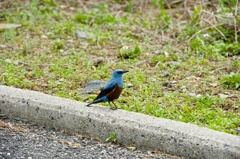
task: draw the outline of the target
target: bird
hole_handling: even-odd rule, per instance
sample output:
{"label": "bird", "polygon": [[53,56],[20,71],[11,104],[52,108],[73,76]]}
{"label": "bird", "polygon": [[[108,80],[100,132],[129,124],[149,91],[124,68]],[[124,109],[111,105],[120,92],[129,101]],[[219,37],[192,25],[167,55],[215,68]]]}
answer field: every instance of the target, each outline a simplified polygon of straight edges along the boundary
{"label": "bird", "polygon": [[[94,100],[94,101],[86,105],[89,106],[96,103],[104,102],[108,102],[110,106],[110,109],[117,109],[117,107],[114,102],[115,99],[118,99],[122,91],[124,84],[123,78],[122,75],[127,72],[129,72],[129,71],[121,69],[116,69],[113,73],[111,78],[108,82],[105,87],[101,89],[100,93],[98,95]],[[112,107],[111,103],[109,102],[111,102],[113,103],[115,107]]]}

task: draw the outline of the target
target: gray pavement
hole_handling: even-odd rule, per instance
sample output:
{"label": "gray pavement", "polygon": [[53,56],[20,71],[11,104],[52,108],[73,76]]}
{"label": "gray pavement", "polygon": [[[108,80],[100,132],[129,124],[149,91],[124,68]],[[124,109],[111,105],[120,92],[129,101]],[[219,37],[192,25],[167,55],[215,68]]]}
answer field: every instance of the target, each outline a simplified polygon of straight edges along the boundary
{"label": "gray pavement", "polygon": [[179,156],[186,158],[214,158],[235,159],[240,158],[240,137],[212,130],[194,125],[150,116],[142,114],[120,110],[110,110],[109,108],[100,106],[86,107],[86,103],[79,102],[52,96],[37,92],[25,90],[4,86],[0,86],[0,111],[13,118],[20,118],[29,121],[33,121],[40,125],[61,130],[65,129],[83,134],[99,138],[104,141],[112,132],[116,132],[117,136],[116,137],[118,143],[128,146],[135,146],[140,149],[149,150],[157,150],[169,154]]}
{"label": "gray pavement", "polygon": [[177,159],[177,157],[171,156],[154,151],[144,151],[136,149],[126,147],[116,144],[101,142],[94,138],[91,138],[87,136],[83,136],[79,134],[70,132],[65,130],[61,131],[50,129],[30,123],[22,122],[21,120],[3,119],[0,122],[0,158],[3,159],[69,159],[132,159],[130,158],[139,159]]}

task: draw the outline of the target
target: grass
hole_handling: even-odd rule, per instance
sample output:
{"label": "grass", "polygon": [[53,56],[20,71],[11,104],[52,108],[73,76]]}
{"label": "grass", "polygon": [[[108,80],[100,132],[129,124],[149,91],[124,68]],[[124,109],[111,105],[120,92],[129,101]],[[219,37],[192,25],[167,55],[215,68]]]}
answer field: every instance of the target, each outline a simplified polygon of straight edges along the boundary
{"label": "grass", "polygon": [[[107,81],[114,69],[121,68],[131,71],[124,75],[125,87],[121,96],[116,102],[119,107],[123,109],[194,124],[237,135],[235,130],[240,127],[240,100],[239,85],[240,63],[239,59],[240,51],[238,45],[240,38],[236,28],[240,28],[237,11],[234,15],[231,10],[236,11],[236,1],[227,2],[223,1],[209,5],[207,1],[195,2],[195,8],[191,4],[186,8],[181,8],[181,4],[185,4],[183,0],[178,3],[158,0],[150,1],[87,1],[80,4],[76,1],[33,0],[17,1],[8,1],[1,2],[2,8],[0,14],[0,23],[10,23],[21,24],[21,27],[14,29],[0,29],[0,84],[38,91],[79,101],[90,101],[97,95],[81,95],[80,93],[86,84],[92,80],[102,80]],[[86,37],[79,38],[75,36],[77,31],[86,32]],[[104,62],[98,65],[94,64],[99,57],[103,57]],[[228,98],[222,98],[220,94],[225,94]],[[163,76],[166,71],[169,76]],[[128,84],[134,85],[128,88]],[[108,106],[107,102],[102,105]]]}
{"label": "grass", "polygon": [[112,132],[109,136],[108,139],[107,137],[105,141],[107,142],[111,142],[116,143],[117,142],[116,135],[117,137],[117,133],[116,132]]}

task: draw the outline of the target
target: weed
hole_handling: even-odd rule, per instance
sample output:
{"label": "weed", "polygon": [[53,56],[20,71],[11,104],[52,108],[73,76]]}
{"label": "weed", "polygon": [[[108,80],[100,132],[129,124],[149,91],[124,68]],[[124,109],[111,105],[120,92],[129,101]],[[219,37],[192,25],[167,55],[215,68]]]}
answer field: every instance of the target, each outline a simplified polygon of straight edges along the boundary
{"label": "weed", "polygon": [[221,81],[221,83],[222,85],[227,87],[230,88],[235,89],[239,89],[240,87],[240,74],[236,74],[232,72],[231,72],[229,76],[225,76]]}
{"label": "weed", "polygon": [[157,20],[158,20],[160,24],[159,27],[164,29],[164,30],[168,29],[170,25],[171,19],[170,15],[167,14],[165,9],[162,9],[159,14]]}
{"label": "weed", "polygon": [[100,25],[104,23],[116,23],[118,22],[116,18],[111,14],[109,13],[101,14],[100,15],[98,11],[93,12],[95,11],[89,13],[83,12],[81,12],[75,15],[75,20],[80,23],[85,24],[92,24],[90,25],[95,24]]}
{"label": "weed", "polygon": [[65,47],[64,42],[64,41],[60,39],[57,39],[53,41],[53,50],[57,50],[64,49],[64,45]]}
{"label": "weed", "polygon": [[199,20],[201,15],[200,16],[201,12],[201,7],[199,6],[195,6],[195,8],[193,12],[193,17],[192,15],[191,21],[192,25],[197,24]]}
{"label": "weed", "polygon": [[123,47],[119,50],[118,57],[126,58],[126,59],[130,58],[128,59],[133,59],[138,57],[140,55],[141,51],[140,47],[138,45],[134,45],[136,46],[132,49],[130,47],[126,46]]}
{"label": "weed", "polygon": [[111,142],[116,143],[117,141],[116,136],[117,136],[116,132],[112,132],[109,136],[108,139],[107,137],[105,141],[107,142]]}

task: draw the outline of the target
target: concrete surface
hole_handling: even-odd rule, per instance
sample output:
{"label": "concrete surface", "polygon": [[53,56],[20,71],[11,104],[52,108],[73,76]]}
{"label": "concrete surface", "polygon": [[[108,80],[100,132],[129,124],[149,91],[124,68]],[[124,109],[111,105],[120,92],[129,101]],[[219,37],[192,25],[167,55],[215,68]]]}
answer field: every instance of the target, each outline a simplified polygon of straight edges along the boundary
{"label": "concrete surface", "polygon": [[135,146],[141,149],[157,150],[166,153],[187,158],[210,159],[240,159],[240,137],[224,133],[211,130],[207,128],[203,128],[192,124],[188,124],[141,114],[122,110],[111,110],[107,107],[98,106],[86,107],[86,103],[79,102],[52,96],[33,91],[23,90],[5,86],[0,86],[0,112],[5,114],[11,118],[20,118],[29,121],[33,121],[45,126],[57,129],[65,129],[100,138],[104,141],[113,132],[117,132],[117,141],[124,145],[131,146]]}

